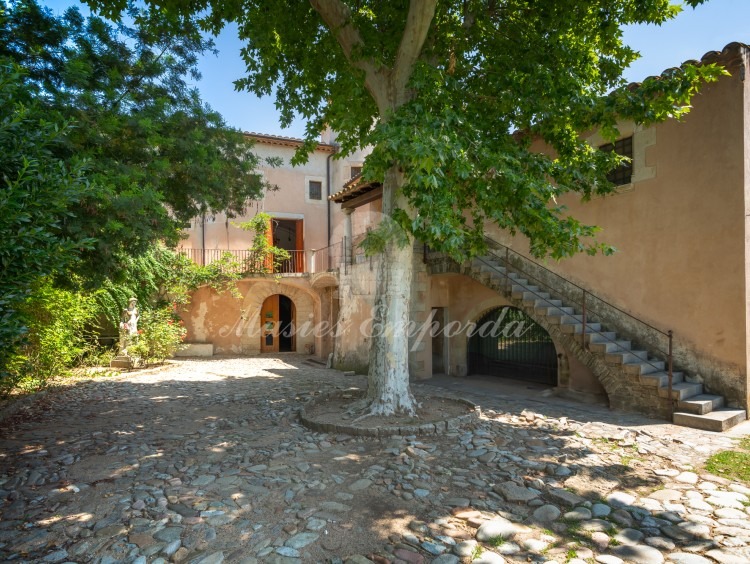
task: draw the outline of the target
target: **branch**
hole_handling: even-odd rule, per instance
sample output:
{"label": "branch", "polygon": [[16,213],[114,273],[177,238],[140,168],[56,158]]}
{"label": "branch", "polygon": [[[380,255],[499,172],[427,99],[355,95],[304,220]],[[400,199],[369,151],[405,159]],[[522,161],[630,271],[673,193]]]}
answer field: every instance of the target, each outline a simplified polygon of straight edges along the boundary
{"label": "branch", "polygon": [[406,101],[406,87],[412,73],[413,68],[421,53],[435,14],[437,0],[410,0],[409,10],[406,23],[397,54],[393,70],[393,89],[401,99],[396,100],[397,107]]}
{"label": "branch", "polygon": [[378,69],[369,61],[354,53],[356,49],[360,54],[366,52],[366,46],[358,30],[352,23],[351,11],[347,5],[340,0],[310,0],[311,7],[317,11],[340,45],[347,60],[352,66],[365,72],[365,86],[377,104],[379,109],[387,108],[386,92],[381,75],[379,76]]}
{"label": "branch", "polygon": [[[142,74],[141,76],[134,78],[135,83],[130,86],[127,86],[120,96],[115,100],[111,106],[110,110],[116,110],[124,98],[133,91],[135,87],[140,87],[142,83],[146,76]],[[164,47],[161,52],[154,61],[154,63],[158,63],[164,55],[171,46],[171,44],[168,40],[167,43]],[[141,60],[143,55],[141,54]]]}

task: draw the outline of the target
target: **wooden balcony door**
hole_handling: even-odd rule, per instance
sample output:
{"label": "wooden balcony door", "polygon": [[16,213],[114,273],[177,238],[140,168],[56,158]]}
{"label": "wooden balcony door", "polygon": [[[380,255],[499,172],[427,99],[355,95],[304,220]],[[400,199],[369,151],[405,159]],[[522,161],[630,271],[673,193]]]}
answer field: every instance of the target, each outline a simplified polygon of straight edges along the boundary
{"label": "wooden balcony door", "polygon": [[271,228],[269,231],[269,243],[275,246],[283,249],[289,252],[290,258],[278,266],[277,270],[282,273],[300,273],[305,272],[304,229],[303,219],[279,219],[273,218],[271,221]]}

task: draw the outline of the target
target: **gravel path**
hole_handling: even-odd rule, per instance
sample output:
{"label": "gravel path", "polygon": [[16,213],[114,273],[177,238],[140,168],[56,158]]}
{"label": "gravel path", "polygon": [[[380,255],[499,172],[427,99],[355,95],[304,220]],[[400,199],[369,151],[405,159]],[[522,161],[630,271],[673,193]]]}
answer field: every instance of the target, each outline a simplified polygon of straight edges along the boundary
{"label": "gravel path", "polygon": [[455,564],[459,562],[654,563],[750,562],[750,488],[699,471],[704,457],[733,443],[730,436],[704,433],[599,408],[544,397],[535,389],[439,378],[415,386],[416,392],[452,394],[480,403],[484,417],[472,427],[440,437],[394,437],[384,440],[315,433],[297,424],[296,413],[316,393],[365,384],[365,379],[326,369],[300,355],[175,361],[170,367],[87,381],[42,395],[2,422],[0,435],[0,560],[16,562],[189,563],[414,563]]}

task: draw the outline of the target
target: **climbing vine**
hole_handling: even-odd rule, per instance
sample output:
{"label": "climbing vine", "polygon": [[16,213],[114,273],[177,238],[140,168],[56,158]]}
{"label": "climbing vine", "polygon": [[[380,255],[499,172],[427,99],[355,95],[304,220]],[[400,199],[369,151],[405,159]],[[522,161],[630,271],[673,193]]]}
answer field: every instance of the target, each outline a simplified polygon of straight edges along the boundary
{"label": "climbing vine", "polygon": [[260,212],[248,221],[236,225],[242,229],[254,233],[252,244],[250,248],[250,256],[243,265],[244,272],[252,274],[265,274],[279,272],[284,261],[289,260],[291,255],[287,250],[274,246],[270,238],[272,217],[264,212]]}

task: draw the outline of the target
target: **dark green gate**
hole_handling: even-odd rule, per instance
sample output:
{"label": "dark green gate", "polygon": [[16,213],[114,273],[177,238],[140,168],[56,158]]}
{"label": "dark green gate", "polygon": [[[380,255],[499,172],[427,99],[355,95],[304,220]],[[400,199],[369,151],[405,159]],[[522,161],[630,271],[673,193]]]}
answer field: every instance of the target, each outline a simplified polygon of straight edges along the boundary
{"label": "dark green gate", "polygon": [[546,330],[535,322],[521,310],[513,307],[502,307],[490,311],[480,319],[469,341],[469,373],[473,374],[497,376],[553,385],[557,385],[557,354],[554,344]]}

